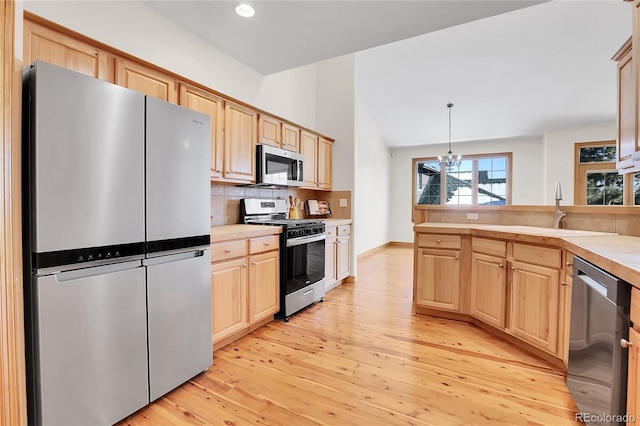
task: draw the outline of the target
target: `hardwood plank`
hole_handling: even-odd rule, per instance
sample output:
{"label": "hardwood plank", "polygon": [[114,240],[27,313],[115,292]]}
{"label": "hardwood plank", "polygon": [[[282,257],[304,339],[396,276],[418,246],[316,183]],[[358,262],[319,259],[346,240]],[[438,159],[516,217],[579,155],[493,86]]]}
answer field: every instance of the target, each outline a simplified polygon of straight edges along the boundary
{"label": "hardwood plank", "polygon": [[475,424],[532,425],[562,425],[577,424],[574,419],[577,408],[565,384],[562,371],[472,324],[411,314],[412,295],[413,251],[410,247],[389,246],[359,261],[359,280],[357,284],[343,284],[329,292],[322,303],[316,304],[293,316],[290,323],[275,321],[216,351],[213,365],[209,370],[121,423],[135,425],[164,424],[205,424],[326,425],[464,425]]}

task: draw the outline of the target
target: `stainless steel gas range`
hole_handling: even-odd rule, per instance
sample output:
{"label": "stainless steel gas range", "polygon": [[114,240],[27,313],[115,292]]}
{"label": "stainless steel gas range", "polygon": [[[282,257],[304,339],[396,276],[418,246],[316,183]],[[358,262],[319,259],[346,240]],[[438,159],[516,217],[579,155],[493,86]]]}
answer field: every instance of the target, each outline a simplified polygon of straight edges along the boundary
{"label": "stainless steel gas range", "polygon": [[277,226],[282,226],[283,230],[280,239],[280,310],[277,316],[288,322],[292,314],[318,301],[322,301],[325,293],[324,279],[325,267],[325,226],[323,222],[317,220],[295,219],[287,219],[288,210],[287,200],[277,199],[242,199],[240,203],[240,219],[242,223],[251,224]]}

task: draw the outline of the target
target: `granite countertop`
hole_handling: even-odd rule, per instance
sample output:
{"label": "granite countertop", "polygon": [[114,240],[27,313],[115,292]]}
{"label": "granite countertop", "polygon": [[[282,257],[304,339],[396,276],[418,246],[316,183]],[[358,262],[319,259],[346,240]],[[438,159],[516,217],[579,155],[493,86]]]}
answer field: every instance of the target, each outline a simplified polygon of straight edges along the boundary
{"label": "granite countertop", "polygon": [[234,239],[249,238],[278,234],[282,233],[282,227],[278,226],[250,225],[242,224],[235,224],[231,225],[225,225],[215,226],[211,228],[211,241],[212,243]]}
{"label": "granite countertop", "polygon": [[521,226],[441,223],[424,223],[414,226],[414,232],[451,233],[487,237],[502,238],[524,242],[554,245],[567,250],[584,259],[640,288],[640,237],[626,236],[609,233],[579,230],[561,229]]}

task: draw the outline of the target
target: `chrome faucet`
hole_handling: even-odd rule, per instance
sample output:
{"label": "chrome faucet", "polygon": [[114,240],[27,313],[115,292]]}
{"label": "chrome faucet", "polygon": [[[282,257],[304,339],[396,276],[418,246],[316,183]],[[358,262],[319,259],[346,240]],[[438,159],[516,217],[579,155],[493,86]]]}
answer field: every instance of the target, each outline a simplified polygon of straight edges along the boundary
{"label": "chrome faucet", "polygon": [[556,182],[555,191],[555,206],[554,221],[553,228],[557,229],[561,228],[561,223],[562,219],[567,215],[560,210],[560,202],[562,199],[562,192],[560,182]]}

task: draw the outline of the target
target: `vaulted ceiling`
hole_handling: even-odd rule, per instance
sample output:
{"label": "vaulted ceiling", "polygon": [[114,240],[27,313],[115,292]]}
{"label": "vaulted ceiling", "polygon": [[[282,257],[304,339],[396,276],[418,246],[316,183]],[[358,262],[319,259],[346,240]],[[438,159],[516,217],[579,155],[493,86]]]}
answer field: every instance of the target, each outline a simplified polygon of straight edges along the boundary
{"label": "vaulted ceiling", "polygon": [[148,6],[255,70],[265,75],[350,53],[356,52],[356,90],[389,147],[447,142],[448,135],[446,103],[452,102],[452,141],[506,138],[538,134],[557,128],[614,122],[616,111],[616,64],[610,59],[631,33],[631,7],[619,0],[493,1],[472,0],[464,1],[251,1],[257,13],[253,18],[241,18],[233,12],[238,1],[170,1],[144,1]]}

